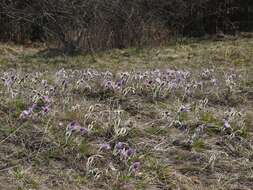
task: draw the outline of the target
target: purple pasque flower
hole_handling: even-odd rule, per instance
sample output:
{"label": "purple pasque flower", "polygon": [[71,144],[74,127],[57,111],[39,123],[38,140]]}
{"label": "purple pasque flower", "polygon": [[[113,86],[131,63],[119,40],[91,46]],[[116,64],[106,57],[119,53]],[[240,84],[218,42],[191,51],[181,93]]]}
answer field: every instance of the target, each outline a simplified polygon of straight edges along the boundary
{"label": "purple pasque flower", "polygon": [[47,105],[48,106],[43,106],[42,108],[42,112],[43,114],[47,114],[50,110],[49,106]]}
{"label": "purple pasque flower", "polygon": [[224,126],[223,124],[224,128],[225,129],[231,128],[231,126],[228,121],[229,120],[224,120]]}
{"label": "purple pasque flower", "polygon": [[123,156],[127,159],[133,156],[135,152],[135,150],[131,148],[127,148],[129,149],[124,149],[122,152]]}
{"label": "purple pasque flower", "polygon": [[80,129],[79,130],[82,135],[87,134],[88,133],[88,129],[84,127],[80,127]]}
{"label": "purple pasque flower", "polygon": [[31,105],[28,109],[21,112],[20,117],[22,119],[26,119],[30,117],[32,115],[33,111],[37,106],[37,104],[33,103],[32,106]]}
{"label": "purple pasque flower", "polygon": [[127,143],[119,142],[115,144],[115,149],[118,150],[123,150],[126,144]]}
{"label": "purple pasque flower", "polygon": [[190,110],[190,106],[187,105],[187,106],[182,105],[181,107],[180,105],[179,112],[189,112]]}
{"label": "purple pasque flower", "polygon": [[105,150],[103,151],[110,150],[111,150],[111,148],[110,144],[104,143],[106,144],[101,144],[99,150]]}
{"label": "purple pasque flower", "polygon": [[80,130],[81,127],[78,122],[74,121],[73,121],[67,125],[67,130],[71,131],[75,131]]}
{"label": "purple pasque flower", "polygon": [[116,81],[114,87],[117,91],[118,90],[122,88],[124,84],[125,83],[123,79]]}
{"label": "purple pasque flower", "polygon": [[141,162],[140,161],[137,161],[133,162],[133,163],[130,168],[133,172],[138,172],[140,170],[141,166]]}
{"label": "purple pasque flower", "polygon": [[105,86],[106,89],[113,89],[113,82],[109,80],[110,81],[106,81],[104,86]]}
{"label": "purple pasque flower", "polygon": [[30,110],[25,110],[23,111],[22,111],[19,117],[22,119],[26,119],[30,117],[32,113],[32,111]]}

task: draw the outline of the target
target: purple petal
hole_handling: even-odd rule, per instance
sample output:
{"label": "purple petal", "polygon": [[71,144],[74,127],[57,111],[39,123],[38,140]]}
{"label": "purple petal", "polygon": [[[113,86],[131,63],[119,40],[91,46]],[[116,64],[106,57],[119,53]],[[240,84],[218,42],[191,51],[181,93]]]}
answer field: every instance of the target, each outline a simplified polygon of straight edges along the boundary
{"label": "purple petal", "polygon": [[132,167],[134,171],[138,171],[140,169],[141,165],[142,164],[138,161],[137,161],[133,163],[132,166]]}
{"label": "purple petal", "polygon": [[128,157],[132,157],[133,156],[135,151],[133,150],[135,149],[130,148],[125,151],[125,156]]}
{"label": "purple petal", "polygon": [[110,150],[111,148],[110,144],[103,144],[100,146],[100,150]]}
{"label": "purple petal", "polygon": [[124,147],[124,143],[122,142],[118,142],[115,146],[116,149],[118,150],[122,150]]}
{"label": "purple petal", "polygon": [[68,123],[67,129],[70,130],[74,131],[80,129],[80,125],[75,121],[72,121],[69,125]]}
{"label": "purple petal", "polygon": [[88,133],[88,129],[84,127],[81,127],[80,129],[80,133],[83,134],[87,134]]}

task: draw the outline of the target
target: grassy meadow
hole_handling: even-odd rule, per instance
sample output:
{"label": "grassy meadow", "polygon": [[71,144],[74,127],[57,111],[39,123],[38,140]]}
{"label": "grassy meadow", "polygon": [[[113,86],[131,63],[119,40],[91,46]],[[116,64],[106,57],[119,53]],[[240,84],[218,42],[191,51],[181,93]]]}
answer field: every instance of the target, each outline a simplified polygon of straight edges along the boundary
{"label": "grassy meadow", "polygon": [[185,190],[250,190],[253,186],[253,38],[240,38],[220,41],[202,40],[204,41],[186,40],[172,43],[162,47],[152,48],[113,50],[84,55],[66,56],[55,50],[47,51],[41,45],[29,47],[7,44],[0,44],[0,190],[29,190],[33,189],[50,190],[93,190],[97,189],[120,190],[133,190],[137,189],[158,190],[176,189]]}

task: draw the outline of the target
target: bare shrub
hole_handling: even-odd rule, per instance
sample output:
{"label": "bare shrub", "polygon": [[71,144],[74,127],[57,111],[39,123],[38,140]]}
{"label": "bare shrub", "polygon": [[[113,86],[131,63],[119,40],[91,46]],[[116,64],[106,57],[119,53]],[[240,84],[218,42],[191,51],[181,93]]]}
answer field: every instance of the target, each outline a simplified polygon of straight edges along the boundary
{"label": "bare shrub", "polygon": [[178,35],[199,36],[212,33],[223,32],[232,34],[239,30],[249,31],[253,29],[252,17],[253,5],[252,0],[244,3],[233,0],[194,0],[190,1],[182,0],[100,0],[42,0],[38,1],[34,0],[1,0],[0,7],[1,40],[9,40],[24,43],[27,41],[42,40],[59,42],[60,47],[63,47],[65,52],[69,53],[79,51],[96,51],[114,48],[124,48],[132,46],[158,45],[166,41],[172,36]]}

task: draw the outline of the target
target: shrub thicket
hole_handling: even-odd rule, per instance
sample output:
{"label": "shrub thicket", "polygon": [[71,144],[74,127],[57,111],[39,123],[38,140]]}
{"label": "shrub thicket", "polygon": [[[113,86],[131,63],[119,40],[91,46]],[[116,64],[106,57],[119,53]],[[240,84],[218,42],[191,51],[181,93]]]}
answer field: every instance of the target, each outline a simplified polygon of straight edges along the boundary
{"label": "shrub thicket", "polygon": [[253,0],[38,0],[1,0],[0,5],[0,40],[5,41],[12,41],[22,43],[38,40],[46,41],[51,40],[58,42],[64,47],[66,51],[71,51],[81,49],[89,51],[116,48],[122,48],[130,46],[138,46],[160,44],[173,35],[200,36],[207,34],[213,34],[218,32],[233,33],[237,31],[251,31],[253,28]]}

